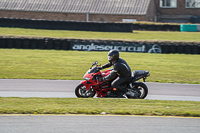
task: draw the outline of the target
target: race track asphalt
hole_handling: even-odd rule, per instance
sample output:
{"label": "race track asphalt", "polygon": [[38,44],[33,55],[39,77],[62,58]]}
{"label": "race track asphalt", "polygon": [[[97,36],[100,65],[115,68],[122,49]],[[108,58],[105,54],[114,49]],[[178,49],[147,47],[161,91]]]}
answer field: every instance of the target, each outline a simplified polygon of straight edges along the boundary
{"label": "race track asphalt", "polygon": [[[74,90],[76,86],[80,83],[80,80],[53,80],[31,79],[0,79],[0,97],[55,97],[66,98],[64,97],[72,98],[76,97],[74,93]],[[196,101],[200,101],[200,85],[198,84],[185,84],[163,83],[156,83],[146,82],[146,86],[147,85],[149,89],[149,93],[146,99],[168,100],[179,100]]]}
{"label": "race track asphalt", "polygon": [[200,118],[186,118],[164,117],[156,117],[134,116],[101,116],[73,115],[74,116],[66,115],[31,115],[7,116],[3,115],[5,116],[0,116],[0,132],[3,133],[199,133],[200,129]]}

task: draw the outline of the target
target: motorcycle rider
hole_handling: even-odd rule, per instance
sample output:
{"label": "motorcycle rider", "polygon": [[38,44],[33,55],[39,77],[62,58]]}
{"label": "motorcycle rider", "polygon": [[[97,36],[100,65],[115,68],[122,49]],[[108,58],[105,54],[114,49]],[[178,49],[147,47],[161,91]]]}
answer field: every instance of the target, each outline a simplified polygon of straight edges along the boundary
{"label": "motorcycle rider", "polygon": [[130,80],[131,78],[131,69],[125,60],[121,58],[119,58],[119,51],[117,50],[110,50],[108,53],[108,61],[110,62],[100,67],[99,66],[99,70],[101,70],[112,66],[113,64],[113,69],[110,73],[110,74],[105,77],[99,79],[100,82],[104,81],[108,81],[114,79],[117,75],[118,77],[111,83],[111,87],[114,89],[115,87],[120,93],[119,97],[125,97],[122,95],[126,94],[128,96],[133,97],[131,98],[135,97],[135,94],[132,92],[127,92],[127,88],[124,88],[120,86],[122,84]]}

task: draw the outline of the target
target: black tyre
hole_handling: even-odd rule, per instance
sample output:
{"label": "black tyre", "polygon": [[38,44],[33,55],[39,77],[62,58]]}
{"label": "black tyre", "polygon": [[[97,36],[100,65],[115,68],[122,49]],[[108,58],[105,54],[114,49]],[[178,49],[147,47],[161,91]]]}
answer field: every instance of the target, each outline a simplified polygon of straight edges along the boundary
{"label": "black tyre", "polygon": [[76,87],[75,91],[75,95],[79,98],[85,98],[94,97],[96,93],[97,92],[93,90],[95,89],[91,89],[88,91],[86,91],[86,86],[82,84],[80,84]]}
{"label": "black tyre", "polygon": [[138,99],[143,99],[147,96],[148,92],[148,88],[144,83],[140,82],[134,82],[133,84],[133,88],[132,89],[138,92],[138,95],[139,93]]}

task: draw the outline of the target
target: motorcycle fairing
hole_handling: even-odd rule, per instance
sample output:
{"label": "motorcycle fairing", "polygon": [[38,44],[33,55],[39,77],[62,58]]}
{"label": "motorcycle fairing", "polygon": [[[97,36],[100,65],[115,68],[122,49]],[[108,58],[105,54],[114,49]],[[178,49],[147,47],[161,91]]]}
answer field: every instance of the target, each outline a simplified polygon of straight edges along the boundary
{"label": "motorcycle fairing", "polygon": [[85,80],[80,82],[82,83],[80,84],[83,84],[86,88],[86,90],[89,90],[91,86],[92,85],[87,83],[89,82]]}

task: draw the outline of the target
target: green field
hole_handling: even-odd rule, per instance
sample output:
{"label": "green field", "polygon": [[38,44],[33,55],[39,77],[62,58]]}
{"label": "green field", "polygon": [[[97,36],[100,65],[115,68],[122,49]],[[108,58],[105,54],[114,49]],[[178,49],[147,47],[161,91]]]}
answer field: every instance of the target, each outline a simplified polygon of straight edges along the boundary
{"label": "green field", "polygon": [[76,98],[0,98],[0,114],[94,114],[101,114],[102,112],[106,112],[106,114],[127,115],[140,115],[169,116],[173,116],[196,117],[200,117],[200,106],[199,102],[183,101],[171,101],[149,100],[145,100],[123,99],[113,99],[91,98],[86,99]]}
{"label": "green field", "polygon": [[45,30],[33,29],[13,28],[0,28],[0,36],[12,36],[35,37],[43,37],[62,38],[67,38],[86,39],[102,39],[121,40],[130,40],[155,41],[192,41],[190,42],[196,41],[200,42],[200,32],[176,32],[156,31],[133,31],[133,33],[129,33],[111,32],[99,32],[81,31],[77,31],[57,30]]}
{"label": "green field", "polygon": [[[102,65],[108,62],[107,59],[107,52],[97,52],[75,51],[49,50],[34,50],[4,49],[0,49],[0,78],[11,79],[44,79],[81,80],[84,74],[89,68],[94,61],[98,61]],[[200,84],[200,68],[199,70],[200,62],[200,55],[171,54],[158,54],[142,53],[120,52],[120,57],[126,60],[130,66],[132,70],[150,70],[151,76],[146,80],[149,82],[154,82],[177,83],[181,83]]]}

